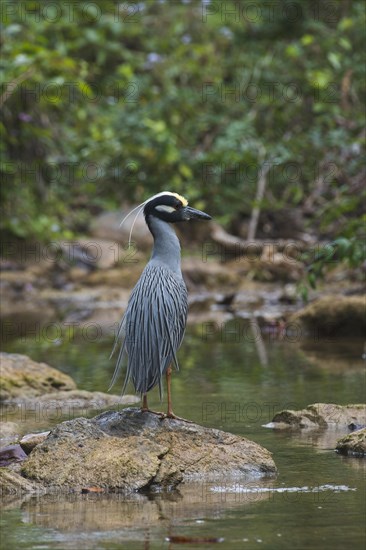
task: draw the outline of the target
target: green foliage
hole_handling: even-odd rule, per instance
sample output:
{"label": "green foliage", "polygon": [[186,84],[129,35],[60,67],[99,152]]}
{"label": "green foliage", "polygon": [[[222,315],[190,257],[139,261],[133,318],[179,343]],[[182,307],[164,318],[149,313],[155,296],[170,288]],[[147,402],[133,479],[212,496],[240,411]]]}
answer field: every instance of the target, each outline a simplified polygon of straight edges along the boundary
{"label": "green foliage", "polygon": [[308,266],[306,279],[300,283],[299,287],[300,293],[305,302],[308,300],[308,294],[309,288],[316,289],[318,281],[323,279],[327,271],[335,265],[343,262],[351,268],[356,268],[366,262],[366,239],[355,236],[350,238],[342,237],[335,240],[321,247],[313,257],[313,253],[305,252],[302,257],[303,262]]}
{"label": "green foliage", "polygon": [[308,270],[308,279],[311,287],[315,289],[317,279],[323,277],[325,267],[330,263],[337,261],[346,261],[350,267],[355,267],[366,261],[366,243],[360,239],[354,238],[339,238],[322,247],[316,255],[314,259],[310,264]]}
{"label": "green foliage", "polygon": [[47,239],[85,230],[90,213],[105,207],[116,207],[123,201],[139,201],[163,189],[173,189],[187,195],[214,214],[216,219],[228,221],[239,215],[249,215],[254,204],[259,170],[269,164],[267,192],[259,207],[268,211],[285,206],[307,207],[309,225],[327,237],[360,237],[364,175],[362,171],[364,72],[364,4],[362,0],[320,3],[304,0],[275,2],[273,6],[256,0],[247,11],[244,3],[228,1],[204,3],[199,0],[169,2],[162,0],[122,3],[105,0],[91,2],[51,2],[45,10],[41,2],[15,0],[4,3],[1,66],[3,102],[0,121],[2,140],[2,227],[19,236]]}

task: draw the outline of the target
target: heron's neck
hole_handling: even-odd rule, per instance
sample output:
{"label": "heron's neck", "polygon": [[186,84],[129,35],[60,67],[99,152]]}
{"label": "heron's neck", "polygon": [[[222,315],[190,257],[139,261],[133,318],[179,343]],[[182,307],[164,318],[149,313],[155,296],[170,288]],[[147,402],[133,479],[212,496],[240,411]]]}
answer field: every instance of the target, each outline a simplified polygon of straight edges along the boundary
{"label": "heron's neck", "polygon": [[181,273],[180,261],[181,257],[180,251],[181,251],[179,240],[173,228],[170,224],[150,215],[146,221],[150,231],[152,234],[154,239],[154,243],[151,260],[165,265],[177,273]]}

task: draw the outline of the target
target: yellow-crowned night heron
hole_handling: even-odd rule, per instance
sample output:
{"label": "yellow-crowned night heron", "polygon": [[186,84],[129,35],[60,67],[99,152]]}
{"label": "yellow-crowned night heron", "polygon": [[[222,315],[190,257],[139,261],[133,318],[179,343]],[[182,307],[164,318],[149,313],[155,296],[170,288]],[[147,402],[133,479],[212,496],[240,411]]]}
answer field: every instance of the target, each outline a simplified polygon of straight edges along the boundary
{"label": "yellow-crowned night heron", "polygon": [[154,240],[152,255],[131,294],[126,311],[120,324],[113,351],[121,343],[115,370],[110,387],[115,383],[126,353],[127,356],[127,370],[122,392],[124,393],[127,383],[131,378],[136,392],[142,395],[142,410],[148,411],[147,392],[158,385],[162,397],[162,376],[166,374],[168,407],[167,417],[176,418],[172,410],[171,392],[170,385],[172,362],[178,370],[176,354],[181,344],[185,332],[187,313],[187,290],[182,276],[181,267],[180,243],[171,224],[197,219],[210,220],[211,218],[208,214],[189,207],[186,199],[176,193],[162,192],[152,197],[141,205],[136,216],[143,209],[145,220]]}

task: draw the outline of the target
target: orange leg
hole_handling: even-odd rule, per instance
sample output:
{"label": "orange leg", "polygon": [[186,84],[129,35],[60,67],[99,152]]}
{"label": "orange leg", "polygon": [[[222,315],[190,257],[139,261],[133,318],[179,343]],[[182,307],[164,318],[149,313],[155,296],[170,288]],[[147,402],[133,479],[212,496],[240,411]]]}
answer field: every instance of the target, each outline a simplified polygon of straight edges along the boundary
{"label": "orange leg", "polygon": [[147,398],[147,394],[145,394],[147,393],[143,394],[142,405],[141,410],[144,411],[144,412],[149,410],[148,407]]}
{"label": "orange leg", "polygon": [[141,412],[149,412],[153,414],[155,414],[162,417],[162,418],[166,416],[164,413],[156,411],[149,409],[147,399],[147,393],[143,394],[142,401]]}
{"label": "orange leg", "polygon": [[187,420],[179,417],[174,414],[172,409],[171,388],[171,378],[172,370],[171,366],[169,366],[166,372],[167,390],[167,394],[168,408],[166,417],[191,423],[192,421]]}
{"label": "orange leg", "polygon": [[172,370],[171,366],[169,366],[166,372],[167,390],[167,397],[168,405],[167,416],[170,418],[174,418],[174,415],[172,409],[171,390],[171,376]]}

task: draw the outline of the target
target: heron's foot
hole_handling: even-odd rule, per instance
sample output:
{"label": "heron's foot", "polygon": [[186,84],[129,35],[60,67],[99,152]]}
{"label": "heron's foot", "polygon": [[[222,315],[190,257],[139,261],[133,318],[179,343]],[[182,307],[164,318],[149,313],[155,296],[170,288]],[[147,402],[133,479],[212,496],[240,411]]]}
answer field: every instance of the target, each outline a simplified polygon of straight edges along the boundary
{"label": "heron's foot", "polygon": [[161,417],[162,418],[166,417],[166,414],[162,412],[156,411],[150,409],[145,407],[141,407],[141,412],[148,412],[156,415]]}
{"label": "heron's foot", "polygon": [[169,412],[165,414],[164,415],[161,419],[162,420],[166,418],[182,421],[188,423],[193,423],[193,421],[180,417],[176,415],[171,411],[167,411]]}

